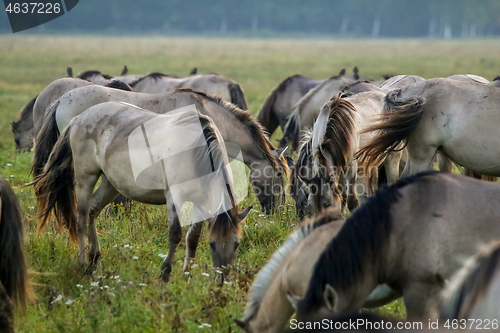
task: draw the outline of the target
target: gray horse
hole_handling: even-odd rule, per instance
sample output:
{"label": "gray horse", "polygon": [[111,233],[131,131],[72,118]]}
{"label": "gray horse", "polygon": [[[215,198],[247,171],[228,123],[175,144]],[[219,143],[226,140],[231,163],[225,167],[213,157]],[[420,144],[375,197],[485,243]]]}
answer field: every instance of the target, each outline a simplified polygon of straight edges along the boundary
{"label": "gray horse", "polygon": [[[250,208],[238,214],[234,195],[232,175],[226,150],[221,136],[211,119],[194,111],[178,112],[166,115],[159,115],[129,104],[108,102],[94,106],[72,121],[58,140],[43,171],[33,181],[39,206],[40,230],[47,223],[53,211],[60,226],[69,230],[70,236],[79,245],[79,261],[83,265],[87,259],[86,239],[88,235],[88,257],[91,272],[97,263],[101,253],[98,241],[95,220],[102,209],[120,193],[136,201],[159,205],[167,204],[169,223],[169,253],[162,266],[161,277],[165,282],[169,280],[174,254],[182,235],[180,220],[182,204],[187,201],[192,202],[194,206],[190,219],[190,230],[187,236],[186,269],[189,259],[194,257],[202,226],[198,221],[209,220],[211,252],[214,266],[221,267],[230,265],[234,262],[236,251],[241,237],[240,222],[244,219]],[[187,148],[179,150],[187,141],[191,143]],[[162,138],[157,145],[151,140],[155,138]],[[101,182],[97,190],[93,190],[99,178]],[[164,152],[175,155],[164,157]],[[156,136],[150,135],[153,130]]]}
{"label": "gray horse", "polygon": [[[155,94],[138,93],[119,90],[94,85],[73,90],[67,93],[52,105],[48,113],[43,132],[37,138],[37,143],[35,147],[35,162],[33,168],[33,172],[35,176],[40,172],[48,158],[58,136],[70,122],[72,118],[80,114],[90,107],[108,101],[120,101],[141,107],[154,112],[163,114],[182,107],[194,104],[200,113],[208,116],[213,120],[226,142],[233,143],[240,147],[244,162],[250,169],[250,181],[257,197],[265,211],[277,208],[284,200],[283,176],[288,172],[288,168],[282,155],[283,149],[278,150],[274,148],[260,126],[247,111],[243,111],[232,104],[225,102],[220,98],[193,91],[189,89],[181,89],[173,93]],[[230,150],[228,153],[231,158],[236,158],[241,152],[237,150]]]}
{"label": "gray horse", "polygon": [[402,179],[392,185],[381,188],[346,220],[345,224],[320,257],[315,266],[306,295],[298,304],[298,318],[314,314],[323,315],[329,312],[341,313],[359,309],[370,293],[380,284],[385,283],[404,298],[408,319],[428,317],[433,307],[437,304],[446,280],[462,267],[463,259],[476,253],[479,246],[500,237],[500,206],[495,204],[500,196],[500,185],[458,175],[430,171]]}

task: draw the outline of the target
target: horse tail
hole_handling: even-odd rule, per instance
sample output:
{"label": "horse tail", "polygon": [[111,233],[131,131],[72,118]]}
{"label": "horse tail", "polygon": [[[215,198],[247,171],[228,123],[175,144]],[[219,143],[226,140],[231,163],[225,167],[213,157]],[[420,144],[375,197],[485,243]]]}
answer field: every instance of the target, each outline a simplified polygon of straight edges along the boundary
{"label": "horse tail", "polygon": [[280,141],[278,146],[283,147],[288,144],[292,144],[292,151],[296,151],[298,148],[300,140],[299,119],[298,113],[294,112],[289,118],[285,126],[283,138]]}
{"label": "horse tail", "polygon": [[47,163],[39,175],[33,181],[38,204],[39,232],[45,227],[53,211],[60,230],[68,230],[72,240],[76,243],[77,239],[76,224],[75,176],[73,162],[73,156],[70,144],[70,137],[71,123],[65,130],[62,135],[57,141],[52,152],[49,157]]}
{"label": "horse tail", "polygon": [[229,83],[228,87],[231,99],[231,103],[239,107],[239,108],[243,110],[247,110],[247,106],[245,98],[242,89],[240,85],[236,83]]}
{"label": "horse tail", "polygon": [[57,101],[51,104],[47,110],[45,119],[41,129],[35,140],[34,151],[34,162],[31,171],[34,179],[39,176],[48,160],[51,152],[57,141],[60,134],[56,121],[56,112],[60,102],[58,99]]}
{"label": "horse tail", "polygon": [[407,140],[419,123],[424,113],[423,106],[426,101],[422,98],[414,98],[400,99],[401,89],[396,89],[386,94],[384,109],[380,119],[380,122],[365,129],[362,133],[377,131],[378,135],[356,153],[355,158],[368,167],[381,164],[390,153],[394,151],[398,151],[406,147],[407,141],[401,148],[401,143]]}
{"label": "horse tail", "polygon": [[20,305],[24,309],[26,309],[26,302],[30,300],[36,299],[31,283],[28,276],[28,271],[25,256],[23,230],[22,217],[19,202],[11,187],[0,177],[0,281],[9,297],[16,305]]}

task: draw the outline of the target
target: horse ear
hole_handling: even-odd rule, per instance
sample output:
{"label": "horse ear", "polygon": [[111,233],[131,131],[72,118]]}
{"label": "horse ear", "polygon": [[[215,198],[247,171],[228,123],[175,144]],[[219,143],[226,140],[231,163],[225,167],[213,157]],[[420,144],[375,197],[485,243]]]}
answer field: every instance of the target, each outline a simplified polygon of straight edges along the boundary
{"label": "horse ear", "polygon": [[357,80],[359,79],[359,70],[357,66],[356,65],[353,69],[354,75],[354,79]]}
{"label": "horse ear", "polygon": [[128,73],[128,69],[126,65],[124,65],[124,67],[121,73],[121,76],[123,76],[127,74]]}
{"label": "horse ear", "polygon": [[287,292],[287,298],[290,303],[296,312],[298,308],[298,303],[299,303],[301,299],[297,296],[292,294],[288,291]]}
{"label": "horse ear", "polygon": [[337,304],[338,299],[338,295],[334,288],[331,285],[327,284],[324,291],[323,295],[326,306],[329,311],[334,312]]}
{"label": "horse ear", "polygon": [[237,222],[239,223],[244,220],[249,212],[252,208],[254,206],[249,206],[251,207],[248,207],[237,215]]}
{"label": "horse ear", "polygon": [[295,164],[292,158],[288,156],[286,158],[287,164],[290,169],[294,167]]}
{"label": "horse ear", "polygon": [[247,326],[247,323],[241,320],[237,319],[233,319],[233,320],[241,329],[246,330]]}
{"label": "horse ear", "polygon": [[340,76],[344,76],[346,72],[345,68],[341,69],[341,71],[339,73]]}
{"label": "horse ear", "polygon": [[195,67],[190,71],[189,75],[195,75],[197,72],[197,67]]}
{"label": "horse ear", "polygon": [[68,77],[73,77],[73,72],[72,67],[67,67],[67,73]]}

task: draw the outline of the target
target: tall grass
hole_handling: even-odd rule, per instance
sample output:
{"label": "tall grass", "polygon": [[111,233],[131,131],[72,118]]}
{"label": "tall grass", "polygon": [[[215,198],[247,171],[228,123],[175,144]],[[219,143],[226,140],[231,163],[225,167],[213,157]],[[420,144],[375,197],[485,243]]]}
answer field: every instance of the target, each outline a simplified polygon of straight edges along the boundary
{"label": "tall grass", "polygon": [[[228,328],[238,331],[231,319],[239,317],[244,307],[247,290],[258,270],[298,224],[292,200],[288,198],[283,212],[269,216],[253,211],[248,216],[236,264],[222,288],[216,287],[207,238],[202,236],[196,260],[192,263],[191,275],[182,273],[184,241],[179,246],[171,282],[166,286],[157,279],[168,244],[168,222],[164,206],[153,206],[137,203],[128,211],[115,215],[103,211],[97,221],[103,255],[101,264],[93,276],[84,276],[76,263],[77,249],[64,234],[59,234],[53,225],[38,235],[35,219],[35,199],[31,188],[16,189],[25,218],[26,242],[30,269],[39,273],[34,276],[39,303],[31,305],[25,315],[16,314],[16,329],[20,332],[171,332],[228,332]],[[123,65],[127,65],[131,73],[146,73],[156,71],[184,76],[195,66],[200,73],[217,72],[233,78],[243,86],[251,113],[255,115],[271,89],[288,76],[298,73],[317,78],[326,78],[336,74],[343,68],[359,67],[362,75],[380,79],[382,74],[415,74],[426,78],[463,73],[472,73],[491,79],[500,73],[500,44],[495,40],[463,41],[409,40],[364,40],[348,41],[320,40],[288,40],[139,38],[0,36],[0,173],[14,185],[20,185],[30,181],[31,153],[16,154],[9,123],[18,119],[21,107],[53,80],[66,75],[66,67],[71,66],[75,73],[94,68],[111,75],[119,75]],[[379,311],[404,316],[404,308],[399,302]],[[240,206],[259,205],[252,194]]]}

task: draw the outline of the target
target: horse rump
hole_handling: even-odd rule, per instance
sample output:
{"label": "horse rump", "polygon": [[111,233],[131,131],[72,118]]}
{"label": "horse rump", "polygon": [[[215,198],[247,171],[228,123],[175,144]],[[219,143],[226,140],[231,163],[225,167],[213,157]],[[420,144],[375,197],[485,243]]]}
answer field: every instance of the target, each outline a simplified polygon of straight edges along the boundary
{"label": "horse rump", "polygon": [[378,132],[378,135],[356,153],[355,158],[368,167],[380,165],[391,152],[405,149],[407,141],[402,147],[401,145],[411,134],[416,128],[424,113],[423,106],[426,101],[422,98],[416,98],[400,99],[401,89],[395,89],[387,94],[385,98],[385,103],[383,112],[378,123],[367,128],[361,133]]}

